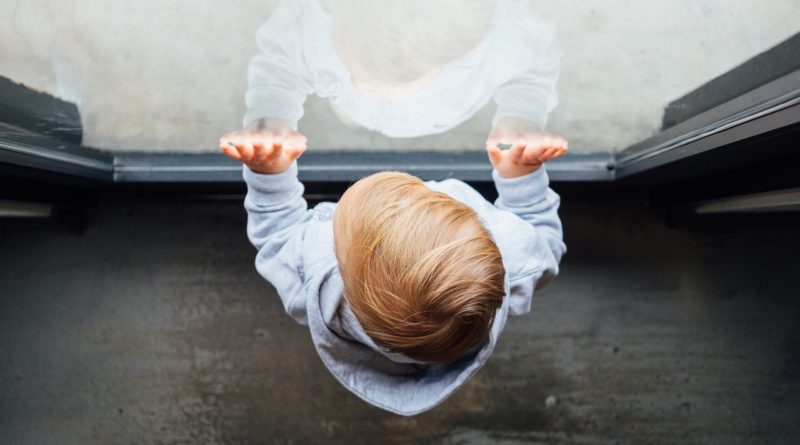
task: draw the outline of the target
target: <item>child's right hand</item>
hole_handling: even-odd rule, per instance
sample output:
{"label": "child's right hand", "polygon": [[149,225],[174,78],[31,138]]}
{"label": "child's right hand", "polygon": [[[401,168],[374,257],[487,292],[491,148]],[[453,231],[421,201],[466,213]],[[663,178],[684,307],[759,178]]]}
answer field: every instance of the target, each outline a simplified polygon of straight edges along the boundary
{"label": "child's right hand", "polygon": [[280,120],[272,119],[262,119],[242,130],[229,133],[220,138],[220,148],[226,155],[242,162],[256,173],[273,174],[283,172],[291,166],[292,162],[301,156],[307,147],[307,140],[305,136],[294,130],[286,123]]}
{"label": "child's right hand", "polygon": [[[487,153],[491,163],[501,177],[510,178],[522,176],[538,170],[543,163],[563,155],[567,150],[567,141],[560,136],[542,131],[532,122],[523,118],[509,116],[501,119],[493,129],[488,138],[486,144]],[[505,144],[511,147],[504,150],[499,148],[499,144]]]}

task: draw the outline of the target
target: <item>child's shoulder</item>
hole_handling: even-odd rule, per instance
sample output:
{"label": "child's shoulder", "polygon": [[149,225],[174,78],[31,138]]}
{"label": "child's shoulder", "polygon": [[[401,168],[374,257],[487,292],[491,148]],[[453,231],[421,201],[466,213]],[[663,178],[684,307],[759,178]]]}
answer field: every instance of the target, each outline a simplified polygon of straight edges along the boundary
{"label": "child's shoulder", "polygon": [[432,190],[445,193],[456,199],[465,203],[471,206],[476,203],[482,203],[490,204],[479,192],[469,185],[459,179],[451,178],[440,181],[426,181],[425,185]]}
{"label": "child's shoulder", "polygon": [[334,241],[332,220],[336,207],[336,203],[330,202],[321,202],[309,210],[310,216],[307,221],[303,236],[302,262],[308,274],[313,274],[320,273],[329,269],[337,264]]}
{"label": "child's shoulder", "polygon": [[314,221],[323,222],[331,221],[336,207],[336,202],[321,202],[312,208],[312,218]]}
{"label": "child's shoulder", "polygon": [[535,259],[537,250],[536,243],[536,235],[534,227],[510,211],[499,209],[486,199],[475,189],[461,180],[453,179],[448,179],[443,181],[429,181],[424,184],[433,190],[445,193],[471,207],[477,214],[481,222],[491,234],[500,251],[510,279],[514,280],[522,276],[530,275],[540,268]]}

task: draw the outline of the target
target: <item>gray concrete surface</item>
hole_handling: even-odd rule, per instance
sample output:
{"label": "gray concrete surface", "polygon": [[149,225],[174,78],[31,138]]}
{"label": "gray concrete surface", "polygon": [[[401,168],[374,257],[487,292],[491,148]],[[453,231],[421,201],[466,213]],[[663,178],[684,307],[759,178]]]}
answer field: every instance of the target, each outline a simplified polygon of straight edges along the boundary
{"label": "gray concrete surface", "polygon": [[368,406],[339,386],[319,362],[305,329],[286,317],[273,291],[253,270],[254,252],[245,239],[243,212],[239,202],[102,205],[90,212],[88,229],[82,234],[30,228],[0,230],[0,442],[7,444],[296,444],[308,443],[539,444],[796,444],[800,433],[800,278],[800,240],[795,227],[680,229],[666,227],[659,213],[629,202],[566,203],[562,212],[569,249],[560,277],[534,300],[534,314],[511,321],[488,365],[462,390],[435,410],[413,418],[398,417]]}
{"label": "gray concrete surface", "polygon": [[[0,0],[0,74],[78,103],[85,122],[86,145],[111,150],[178,151],[215,151],[217,137],[241,124],[246,62],[255,51],[254,30],[275,6],[277,0],[197,0],[192,2],[144,0],[134,2],[91,0]],[[550,130],[566,135],[574,152],[618,150],[651,135],[658,129],[665,104],[799,31],[800,2],[793,0],[701,0],[641,1],[531,0],[534,8],[557,26],[565,54],[560,85],[561,105],[551,116]],[[364,130],[352,130],[339,123],[323,101],[311,100],[301,129],[309,136],[311,148],[440,149],[481,149],[488,133],[492,110],[490,106],[470,121],[444,135],[395,141]]]}

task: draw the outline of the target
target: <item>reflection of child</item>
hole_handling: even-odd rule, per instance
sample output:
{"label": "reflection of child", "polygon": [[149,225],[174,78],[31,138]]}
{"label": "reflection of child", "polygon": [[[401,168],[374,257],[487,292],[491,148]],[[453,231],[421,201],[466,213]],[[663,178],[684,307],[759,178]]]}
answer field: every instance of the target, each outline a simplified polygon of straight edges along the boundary
{"label": "reflection of child", "polygon": [[529,313],[532,295],[558,273],[559,260],[565,251],[558,214],[559,197],[549,188],[543,162],[563,153],[518,145],[505,151],[493,146],[488,151],[499,196],[494,206],[461,181],[424,182],[405,173],[383,172],[359,180],[345,192],[338,204],[322,203],[309,212],[297,174],[296,160],[306,149],[254,142],[228,144],[226,152],[245,164],[244,177],[249,189],[244,203],[248,213],[248,237],[257,249],[256,269],[275,286],[289,316],[309,327],[313,342],[326,367],[345,387],[369,403],[401,415],[414,415],[436,406],[467,381],[488,360],[508,316]]}
{"label": "reflection of child", "polygon": [[523,145],[537,149],[566,148],[566,140],[543,131],[549,113],[557,103],[555,87],[559,71],[559,52],[554,42],[554,30],[531,12],[526,0],[284,0],[272,15],[259,29],[256,37],[260,52],[252,58],[248,71],[247,112],[244,119],[244,129],[224,135],[222,142],[256,140],[269,145],[274,142],[287,147],[305,147],[306,139],[297,129],[307,95],[313,93],[329,99],[332,107],[343,120],[394,137],[411,137],[444,132],[469,119],[493,97],[497,105],[492,130],[486,142],[487,148],[498,144]]}

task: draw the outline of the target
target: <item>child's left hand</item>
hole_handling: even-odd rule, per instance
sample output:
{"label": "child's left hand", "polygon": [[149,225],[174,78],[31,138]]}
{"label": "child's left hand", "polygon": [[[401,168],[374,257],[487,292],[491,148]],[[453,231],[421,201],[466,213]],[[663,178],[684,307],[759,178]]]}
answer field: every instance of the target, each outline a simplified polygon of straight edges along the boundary
{"label": "child's left hand", "polygon": [[[526,119],[515,117],[505,117],[500,120],[490,134],[486,142],[486,148],[490,161],[501,177],[508,178],[518,177],[536,171],[545,161],[557,158],[565,153],[568,147],[567,141],[560,136],[542,131],[534,124]],[[503,150],[498,147],[499,144],[510,145],[509,149]]]}

